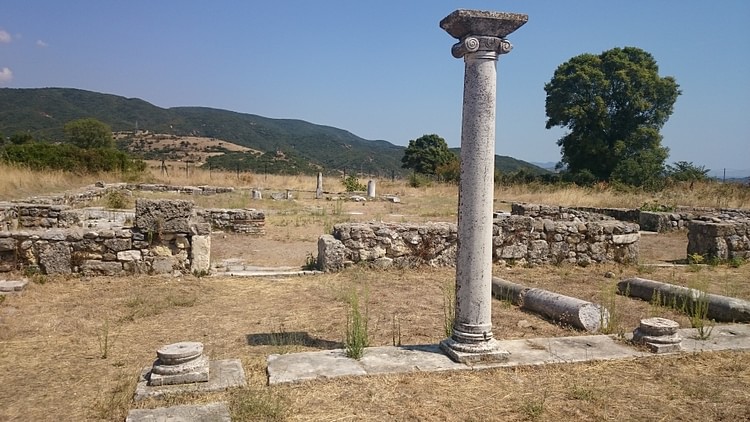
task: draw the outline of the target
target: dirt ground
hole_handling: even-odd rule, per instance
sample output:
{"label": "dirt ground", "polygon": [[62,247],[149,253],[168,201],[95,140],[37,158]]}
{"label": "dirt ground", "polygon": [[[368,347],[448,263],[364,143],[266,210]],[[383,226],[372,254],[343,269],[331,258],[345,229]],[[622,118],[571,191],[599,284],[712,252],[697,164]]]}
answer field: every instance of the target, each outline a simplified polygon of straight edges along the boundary
{"label": "dirt ground", "polygon": [[[347,318],[347,298],[354,290],[363,298],[369,320],[369,337],[371,346],[436,343],[444,338],[446,288],[456,281],[454,268],[376,271],[355,267],[339,273],[305,277],[249,278],[227,277],[36,277],[23,293],[7,297],[0,306],[0,421],[122,421],[129,409],[223,401],[229,404],[234,421],[277,420],[518,421],[617,420],[652,421],[716,420],[745,421],[750,413],[750,352],[730,352],[512,369],[347,378],[270,387],[266,385],[265,359],[269,354],[342,348]],[[494,276],[605,304],[616,317],[613,335],[631,331],[642,317],[663,316],[687,326],[691,321],[681,312],[613,294],[616,281],[633,275],[683,285],[705,285],[709,291],[750,299],[750,266],[660,266],[686,258],[686,233],[643,235],[640,265],[551,266],[534,268],[494,267]],[[316,238],[340,221],[455,221],[453,199],[440,206],[427,200],[412,204],[407,197],[404,205],[315,202],[294,204],[263,201],[258,208],[267,210],[267,234],[259,238],[216,232],[212,238],[212,260],[237,258],[256,266],[303,265],[308,254],[317,254]],[[135,403],[131,399],[138,372],[153,361],[157,347],[184,340],[202,341],[211,359],[241,359],[248,379],[248,386],[220,393],[181,396]],[[502,301],[494,301],[492,315],[495,336],[506,339],[587,334],[551,322]]]}

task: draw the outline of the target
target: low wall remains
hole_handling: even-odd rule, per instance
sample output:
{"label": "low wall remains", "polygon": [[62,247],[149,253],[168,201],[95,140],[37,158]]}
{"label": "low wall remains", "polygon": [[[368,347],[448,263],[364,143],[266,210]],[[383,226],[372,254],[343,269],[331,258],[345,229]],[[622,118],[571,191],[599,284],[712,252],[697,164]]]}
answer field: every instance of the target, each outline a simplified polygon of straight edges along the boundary
{"label": "low wall remains", "polygon": [[691,220],[688,226],[688,240],[687,255],[697,254],[705,258],[717,258],[723,260],[728,260],[737,258],[744,259],[750,259],[750,218],[731,222],[722,222],[698,220]]}
{"label": "low wall remains", "polygon": [[[125,226],[131,225],[135,218],[133,210],[106,209],[97,207],[74,209],[66,205],[36,204],[22,203],[10,203],[2,202],[0,206],[0,231],[29,230],[78,227],[93,228],[112,223],[118,223]],[[195,213],[198,218],[210,223],[213,229],[259,236],[265,235],[265,212],[253,209],[196,209]]]}
{"label": "low wall remains", "polygon": [[265,235],[265,212],[254,209],[197,209],[197,216],[210,223],[213,229],[257,236],[261,236]]}
{"label": "low wall remains", "polygon": [[750,211],[738,209],[721,209],[690,207],[678,207],[673,211],[667,212],[647,211],[638,209],[595,207],[569,207],[524,203],[513,203],[511,206],[513,215],[520,215],[538,218],[549,218],[555,220],[582,221],[598,221],[604,219],[614,219],[639,224],[641,230],[657,232],[663,232],[687,229],[689,222],[696,219],[717,222],[731,222],[741,219],[750,218]]}
{"label": "low wall remains", "polygon": [[35,269],[45,274],[61,274],[80,273],[84,275],[159,274],[186,273],[207,273],[210,269],[210,225],[202,221],[195,221],[192,202],[185,201],[137,199],[136,204],[135,220],[132,227],[115,226],[93,230],[80,227],[50,229],[43,231],[0,231],[0,271]]}
{"label": "low wall remains", "polygon": [[[588,222],[555,221],[548,219],[536,219],[524,216],[506,216],[494,219],[493,236],[493,261],[497,263],[528,265],[570,263],[585,266],[595,262],[633,263],[638,261],[640,235],[636,224],[611,220]],[[405,267],[420,265],[455,266],[457,242],[457,225],[450,223],[401,224],[395,223],[343,223],[335,225],[332,234],[319,237],[317,264],[320,269],[326,271],[338,271],[349,265],[362,262],[381,268],[394,266]]]}

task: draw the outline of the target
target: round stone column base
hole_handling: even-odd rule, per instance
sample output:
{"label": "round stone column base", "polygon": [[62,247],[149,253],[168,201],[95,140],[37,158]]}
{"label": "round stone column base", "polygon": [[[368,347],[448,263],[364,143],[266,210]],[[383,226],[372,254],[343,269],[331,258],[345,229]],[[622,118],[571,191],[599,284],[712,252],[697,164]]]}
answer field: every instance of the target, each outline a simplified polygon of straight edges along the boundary
{"label": "round stone column base", "polygon": [[453,360],[460,363],[469,364],[476,364],[507,361],[511,352],[501,349],[499,344],[494,338],[484,342],[470,343],[461,343],[450,338],[443,340],[440,344],[440,349]]}
{"label": "round stone column base", "polygon": [[642,319],[638,328],[633,331],[633,342],[637,344],[642,344],[649,348],[655,354],[677,352],[681,351],[681,338],[677,331],[680,325],[676,322],[665,318],[653,317],[655,318]]}

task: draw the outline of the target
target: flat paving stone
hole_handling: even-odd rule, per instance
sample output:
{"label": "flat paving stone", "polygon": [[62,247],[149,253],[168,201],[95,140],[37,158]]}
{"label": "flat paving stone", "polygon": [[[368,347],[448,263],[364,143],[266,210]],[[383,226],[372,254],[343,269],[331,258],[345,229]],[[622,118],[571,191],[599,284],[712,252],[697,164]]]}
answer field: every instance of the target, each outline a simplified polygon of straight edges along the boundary
{"label": "flat paving stone", "polygon": [[28,280],[0,280],[0,294],[7,293],[12,293],[21,291],[25,288],[28,283]]}
{"label": "flat paving stone", "polygon": [[130,411],[127,416],[126,422],[231,422],[230,414],[226,403],[212,403],[203,405],[185,405],[169,407],[149,409],[135,409]]}
{"label": "flat paving stone", "polygon": [[[465,370],[532,365],[609,360],[656,356],[628,343],[629,336],[622,340],[606,335],[580,336],[509,340],[499,340],[500,347],[511,353],[507,361],[469,365],[455,362],[441,352],[438,345],[390,346],[367,348],[362,359],[358,361],[346,357],[343,349],[268,356],[267,361],[268,381],[269,385],[339,377],[396,373],[429,372],[452,370]],[[709,340],[696,340],[696,329],[681,329],[677,331],[682,338],[682,352],[695,352],[729,350],[750,350],[750,325],[744,324],[715,326]]]}
{"label": "flat paving stone", "polygon": [[202,392],[219,391],[234,387],[241,387],[246,385],[246,380],[243,367],[239,360],[231,359],[233,360],[224,360],[210,361],[209,378],[208,382],[202,382],[186,384],[169,385],[151,386],[147,385],[147,377],[152,368],[151,366],[144,368],[137,384],[134,396],[134,401],[140,401],[149,398],[157,398],[165,395],[178,394],[189,392]]}

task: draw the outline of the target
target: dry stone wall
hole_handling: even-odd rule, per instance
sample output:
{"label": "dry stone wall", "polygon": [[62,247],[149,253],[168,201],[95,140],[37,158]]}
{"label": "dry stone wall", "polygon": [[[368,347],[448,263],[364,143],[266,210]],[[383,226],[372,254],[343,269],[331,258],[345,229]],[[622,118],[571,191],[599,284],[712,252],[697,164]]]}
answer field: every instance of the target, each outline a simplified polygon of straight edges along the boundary
{"label": "dry stone wall", "polygon": [[202,209],[197,211],[197,215],[211,224],[213,229],[257,236],[265,235],[265,212],[254,209]]}
{"label": "dry stone wall", "polygon": [[723,260],[728,260],[737,258],[750,259],[750,219],[735,219],[737,220],[723,222],[699,220],[691,220],[688,226],[688,244],[687,251],[688,255],[698,254],[705,258],[717,258]]}
{"label": "dry stone wall", "polygon": [[[640,238],[637,224],[610,220],[586,222],[557,221],[520,216],[503,216],[494,220],[493,233],[493,260],[498,263],[534,265],[567,262],[584,266],[596,262],[609,262],[632,263],[638,260],[638,242]],[[457,225],[449,223],[401,224],[395,223],[344,223],[335,225],[331,235],[319,237],[317,262],[320,269],[326,271],[338,271],[349,265],[362,262],[376,267],[385,268],[393,266],[404,267],[419,265],[444,266],[455,266],[457,242]]]}
{"label": "dry stone wall", "polygon": [[210,268],[210,224],[194,220],[192,203],[184,201],[138,199],[136,203],[135,224],[131,227],[115,226],[93,230],[81,228],[62,228],[39,231],[0,231],[0,271],[23,270],[29,268],[36,269],[46,274],[59,274],[80,273],[84,275],[162,274],[197,272],[206,273]]}
{"label": "dry stone wall", "polygon": [[[15,203],[0,203],[0,231],[11,231],[28,229],[32,230],[58,228],[72,228],[76,227],[93,228],[114,223],[122,225],[132,225],[136,215],[133,211],[106,209],[98,207],[75,209],[62,205]],[[211,224],[214,229],[259,236],[265,235],[265,212],[253,209],[195,209],[196,216]]]}
{"label": "dry stone wall", "polygon": [[612,219],[639,224],[641,230],[657,232],[663,232],[687,229],[690,220],[701,220],[717,222],[730,222],[743,219],[750,218],[750,211],[738,209],[722,209],[687,207],[677,207],[674,211],[668,212],[647,211],[638,209],[591,207],[569,207],[524,203],[512,203],[512,215],[520,215],[538,218],[547,218],[555,220],[582,221],[598,221],[604,219]]}

